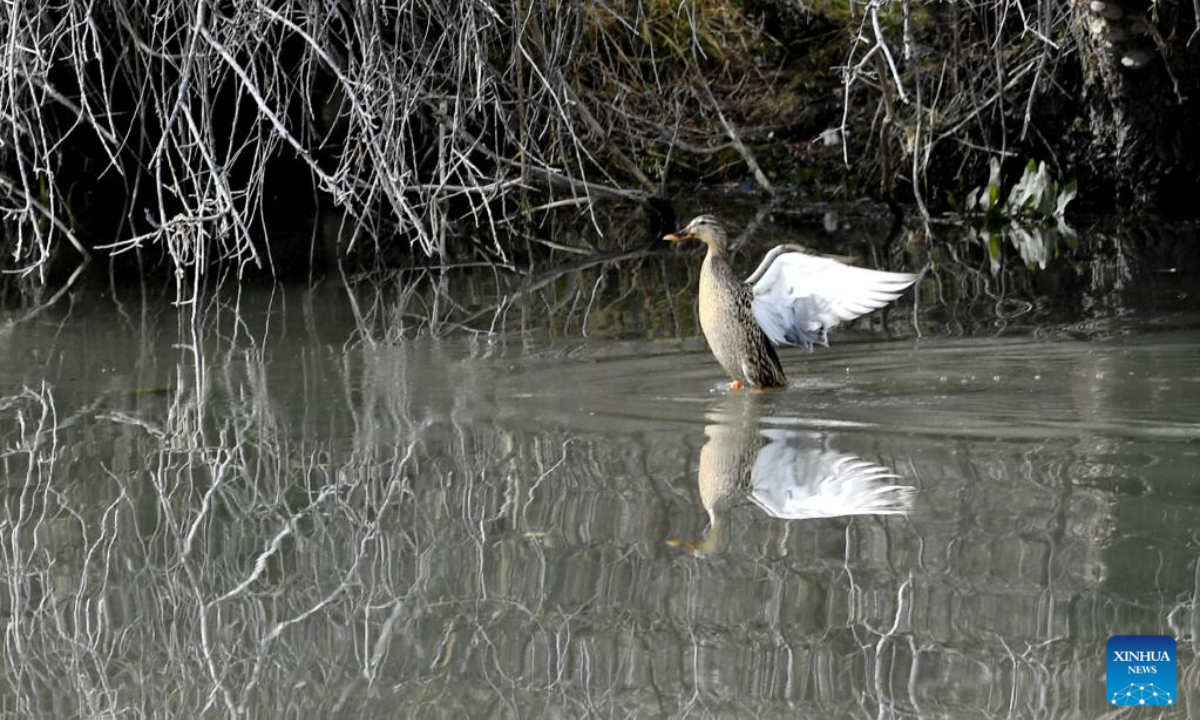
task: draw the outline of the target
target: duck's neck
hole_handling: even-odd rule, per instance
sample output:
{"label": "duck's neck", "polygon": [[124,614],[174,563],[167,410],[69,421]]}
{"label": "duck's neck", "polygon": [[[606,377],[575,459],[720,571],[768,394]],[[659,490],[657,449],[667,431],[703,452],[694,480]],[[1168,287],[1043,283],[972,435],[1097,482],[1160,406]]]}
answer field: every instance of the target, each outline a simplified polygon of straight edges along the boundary
{"label": "duck's neck", "polygon": [[724,248],[715,242],[706,242],[707,252],[707,258],[717,258],[726,259],[726,252]]}
{"label": "duck's neck", "polygon": [[709,246],[701,272],[717,276],[721,276],[724,280],[726,276],[732,276],[733,271],[725,251],[722,249]]}

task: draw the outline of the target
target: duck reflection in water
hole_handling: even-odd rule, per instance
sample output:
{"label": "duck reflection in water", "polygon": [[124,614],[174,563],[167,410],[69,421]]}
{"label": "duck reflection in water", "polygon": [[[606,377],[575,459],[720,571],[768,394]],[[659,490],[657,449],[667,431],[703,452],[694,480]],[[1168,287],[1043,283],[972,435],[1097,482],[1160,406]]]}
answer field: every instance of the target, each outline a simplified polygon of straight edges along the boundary
{"label": "duck reflection in water", "polygon": [[787,520],[798,520],[858,515],[904,514],[910,510],[916,492],[915,488],[897,483],[900,477],[884,466],[822,447],[810,434],[762,426],[755,411],[758,398],[744,396],[733,402],[748,412],[738,416],[725,407],[709,416],[714,422],[705,428],[707,440],[701,451],[697,478],[701,502],[710,517],[710,525],[700,542],[670,541],[672,545],[686,545],[695,555],[704,556],[719,552],[727,546],[729,520],[733,509],[748,499],[769,516]]}

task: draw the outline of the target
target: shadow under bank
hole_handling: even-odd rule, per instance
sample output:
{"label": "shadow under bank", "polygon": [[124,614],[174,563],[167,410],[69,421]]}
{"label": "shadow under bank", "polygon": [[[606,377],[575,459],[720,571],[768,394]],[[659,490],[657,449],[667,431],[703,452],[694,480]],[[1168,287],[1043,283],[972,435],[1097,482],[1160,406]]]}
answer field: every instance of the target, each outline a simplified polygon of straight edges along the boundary
{"label": "shadow under bank", "polygon": [[[848,256],[864,266],[922,273],[917,286],[892,307],[841,331],[877,327],[898,336],[985,335],[999,333],[1121,333],[1130,331],[1127,318],[1149,312],[1157,317],[1153,323],[1186,322],[1200,307],[1193,285],[1200,269],[1197,225],[1117,218],[1079,219],[1067,234],[1053,228],[1010,226],[988,229],[959,225],[900,225],[884,206],[866,203],[842,204],[778,201],[765,205],[752,195],[727,191],[695,194],[678,200],[678,218],[711,211],[725,218],[735,233],[733,264],[746,275],[766,250],[779,243],[799,243],[817,252]],[[696,247],[669,247],[648,231],[653,224],[637,214],[596,212],[595,218],[564,217],[527,233],[522,260],[472,258],[438,264],[356,267],[351,263],[283,275],[333,294],[345,292],[356,331],[373,339],[393,339],[412,332],[523,332],[532,330],[554,337],[694,337],[697,332],[695,293],[701,251]],[[169,308],[178,303],[198,314],[214,298],[232,298],[235,286],[259,292],[277,282],[268,272],[248,273],[239,281],[234,268],[217,268],[197,275],[179,274],[166,282],[138,275],[124,276],[99,257],[57,285],[34,286],[13,275],[7,280],[25,289],[8,293],[9,321],[88,302],[91,297],[143,300]]]}

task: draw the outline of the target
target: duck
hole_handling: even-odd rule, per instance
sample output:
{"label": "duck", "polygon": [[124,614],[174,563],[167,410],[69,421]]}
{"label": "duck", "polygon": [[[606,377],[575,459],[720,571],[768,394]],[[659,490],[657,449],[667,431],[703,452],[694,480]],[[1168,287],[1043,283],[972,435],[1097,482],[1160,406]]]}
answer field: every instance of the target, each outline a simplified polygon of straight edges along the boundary
{"label": "duck", "polygon": [[731,378],[730,391],[748,388],[762,390],[787,387],[787,379],[774,346],[800,346],[811,352],[815,344],[828,347],[828,330],[839,323],[853,319],[890,304],[917,280],[916,274],[878,271],[848,265],[832,258],[811,254],[803,247],[792,244],[778,245],[766,254],[754,272],[744,281],[737,276],[730,264],[728,231],[723,223],[710,213],[694,217],[683,229],[663,236],[666,242],[700,241],[708,247],[699,278],[699,315],[701,328],[714,357]]}

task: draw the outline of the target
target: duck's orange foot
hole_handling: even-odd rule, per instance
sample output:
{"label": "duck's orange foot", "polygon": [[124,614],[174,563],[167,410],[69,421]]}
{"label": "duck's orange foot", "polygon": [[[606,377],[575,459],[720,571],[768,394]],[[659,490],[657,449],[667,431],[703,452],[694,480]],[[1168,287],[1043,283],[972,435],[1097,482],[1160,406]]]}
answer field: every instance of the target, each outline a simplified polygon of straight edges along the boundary
{"label": "duck's orange foot", "polygon": [[741,390],[745,387],[741,380],[734,380],[727,388],[732,391]]}

